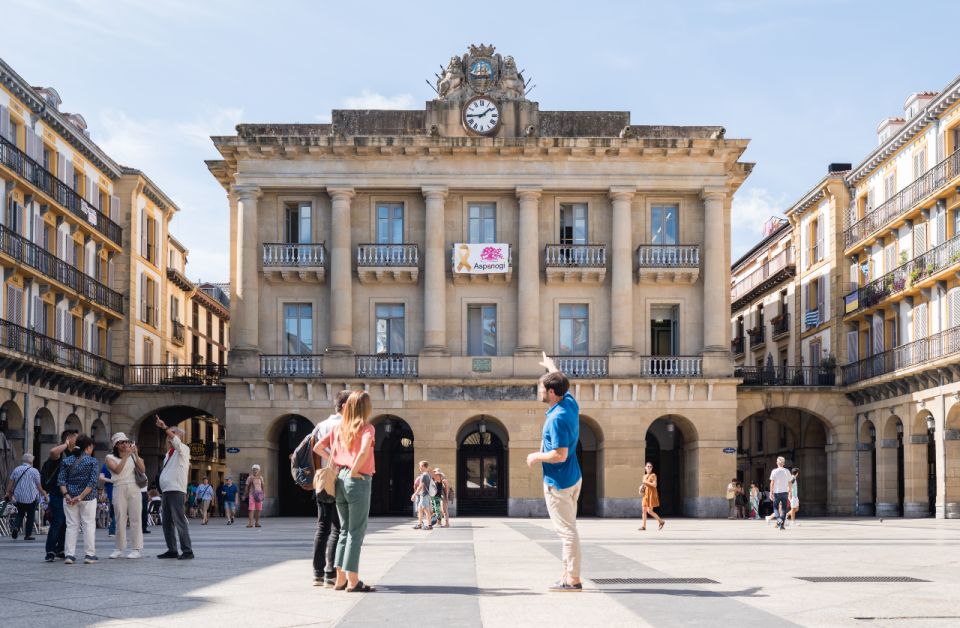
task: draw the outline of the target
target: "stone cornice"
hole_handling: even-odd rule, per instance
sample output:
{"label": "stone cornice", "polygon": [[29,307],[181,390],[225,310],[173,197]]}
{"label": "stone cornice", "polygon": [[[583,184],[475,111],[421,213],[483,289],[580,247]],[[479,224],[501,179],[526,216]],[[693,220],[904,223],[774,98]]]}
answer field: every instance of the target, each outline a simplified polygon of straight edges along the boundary
{"label": "stone cornice", "polygon": [[848,185],[855,186],[859,183],[881,164],[893,155],[901,148],[912,140],[925,128],[931,123],[935,122],[941,114],[960,100],[960,76],[958,76],[936,97],[931,100],[924,109],[915,116],[898,132],[871,152],[860,164],[853,168],[845,178]]}

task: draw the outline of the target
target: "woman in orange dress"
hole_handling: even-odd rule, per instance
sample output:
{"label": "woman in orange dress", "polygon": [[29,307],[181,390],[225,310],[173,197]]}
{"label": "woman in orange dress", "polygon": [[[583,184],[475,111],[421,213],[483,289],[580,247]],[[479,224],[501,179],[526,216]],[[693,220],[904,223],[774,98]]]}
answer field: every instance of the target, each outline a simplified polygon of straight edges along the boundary
{"label": "woman in orange dress", "polygon": [[651,462],[647,462],[645,466],[645,471],[639,493],[642,497],[642,526],[638,530],[645,530],[648,515],[656,519],[659,525],[658,530],[664,527],[665,521],[655,513],[654,508],[659,507],[660,504],[657,486],[657,477],[653,470],[653,466]]}

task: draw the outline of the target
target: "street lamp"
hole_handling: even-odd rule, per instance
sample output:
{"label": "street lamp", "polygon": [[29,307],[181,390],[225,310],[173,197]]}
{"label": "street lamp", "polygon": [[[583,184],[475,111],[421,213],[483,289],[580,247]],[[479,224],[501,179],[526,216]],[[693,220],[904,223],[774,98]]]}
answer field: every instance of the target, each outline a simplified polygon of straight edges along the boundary
{"label": "street lamp", "polygon": [[391,419],[387,419],[384,424],[384,430],[385,434],[389,436],[392,432],[393,427],[393,423]]}
{"label": "street lamp", "polygon": [[487,430],[486,422],[484,417],[481,417],[478,428],[478,430],[481,434],[485,434]]}
{"label": "street lamp", "polygon": [[932,415],[928,415],[926,421],[928,431],[934,431],[935,429],[935,420],[933,416]]}

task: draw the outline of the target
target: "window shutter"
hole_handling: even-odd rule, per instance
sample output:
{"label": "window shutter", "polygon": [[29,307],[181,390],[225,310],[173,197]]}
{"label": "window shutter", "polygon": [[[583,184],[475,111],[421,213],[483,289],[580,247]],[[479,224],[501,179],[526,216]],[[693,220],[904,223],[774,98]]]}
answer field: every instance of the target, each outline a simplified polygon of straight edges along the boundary
{"label": "window shutter", "polygon": [[858,331],[849,331],[847,334],[847,363],[853,363],[859,360],[858,353]]}
{"label": "window shutter", "polygon": [[147,256],[147,219],[146,210],[142,209],[140,213],[140,231],[141,238],[140,256],[146,258]]}
{"label": "window shutter", "polygon": [[141,273],[140,276],[140,320],[144,322],[147,320],[146,303],[147,286],[146,285],[145,274]]}
{"label": "window shutter", "polygon": [[119,207],[120,201],[117,196],[110,196],[110,219],[115,222],[119,222]]}
{"label": "window shutter", "polygon": [[944,205],[938,203],[939,210],[936,219],[937,241],[937,245],[942,244],[946,241],[946,209]]}
{"label": "window shutter", "polygon": [[55,337],[59,340],[64,340],[63,325],[63,313],[61,309],[57,308],[55,311],[55,328],[54,333]]}
{"label": "window shutter", "polygon": [[917,257],[925,253],[927,249],[927,227],[926,223],[917,223],[913,228],[914,257]]}
{"label": "window shutter", "polygon": [[57,153],[56,157],[57,165],[57,173],[56,171],[57,178],[64,182],[65,182],[66,172],[66,160],[63,154]]}
{"label": "window shutter", "polygon": [[820,323],[824,322],[826,318],[826,313],[824,308],[824,304],[826,280],[825,276],[822,275],[817,278],[817,308],[820,314]]}
{"label": "window shutter", "polygon": [[154,224],[155,233],[154,242],[153,260],[151,260],[156,266],[161,266],[162,261],[160,257],[161,245],[161,220],[157,220]]}
{"label": "window shutter", "polygon": [[33,329],[39,333],[44,333],[41,327],[41,323],[42,317],[41,313],[42,307],[42,301],[40,297],[34,294],[33,301]]}
{"label": "window shutter", "polygon": [[34,214],[33,237],[33,243],[43,246],[44,221],[39,214]]}
{"label": "window shutter", "polygon": [[0,105],[0,134],[4,138],[10,140],[10,133],[11,129],[9,111],[5,106]]}
{"label": "window shutter", "polygon": [[815,261],[823,260],[825,256],[823,232],[824,234],[824,216],[823,212],[819,212],[818,214],[816,226],[816,248],[817,253]]}
{"label": "window shutter", "polygon": [[74,189],[74,167],[72,161],[64,159],[64,182],[69,189]]}
{"label": "window shutter", "polygon": [[953,328],[954,327],[960,326],[960,287],[950,289],[947,296],[948,306],[948,315],[949,327]]}
{"label": "window shutter", "polygon": [[154,295],[153,302],[152,306],[154,310],[154,325],[159,328],[160,324],[159,318],[160,302],[160,287],[159,283],[154,283]]}
{"label": "window shutter", "polygon": [[938,133],[936,137],[936,154],[937,164],[945,159],[945,137],[943,133]]}
{"label": "window shutter", "polygon": [[894,242],[885,247],[884,253],[885,259],[885,265],[884,272],[888,273],[895,269],[897,265],[896,246]]}
{"label": "window shutter", "polygon": [[875,355],[883,352],[884,348],[884,320],[882,315],[874,315],[872,318],[873,342],[873,354]]}
{"label": "window shutter", "polygon": [[918,340],[927,337],[928,320],[927,317],[927,303],[916,305],[913,310],[914,318],[914,340]]}

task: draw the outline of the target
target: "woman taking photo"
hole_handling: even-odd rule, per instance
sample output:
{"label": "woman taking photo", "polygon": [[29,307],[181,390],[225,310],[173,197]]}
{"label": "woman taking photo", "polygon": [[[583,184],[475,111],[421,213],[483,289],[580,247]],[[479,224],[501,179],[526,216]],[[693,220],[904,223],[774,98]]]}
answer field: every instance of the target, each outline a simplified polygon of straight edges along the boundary
{"label": "woman taking photo", "polygon": [[135,470],[145,473],[144,461],[137,456],[137,448],[121,431],[112,436],[113,452],[105,457],[105,462],[111,473],[111,481],[113,485],[113,504],[116,524],[115,551],[108,557],[114,559],[121,558],[126,547],[126,528],[129,519],[131,530],[131,551],[125,558],[137,559],[142,557],[143,539],[141,520],[142,503],[140,487],[136,485]]}
{"label": "woman taking photo", "polygon": [[64,564],[71,565],[76,562],[75,553],[78,535],[82,530],[85,550],[84,564],[95,564],[98,560],[95,551],[95,540],[97,505],[97,487],[99,480],[100,463],[92,455],[94,448],[94,442],[89,436],[82,434],[76,438],[76,448],[78,452],[65,458],[59,472],[58,484],[64,499],[64,507],[66,523]]}
{"label": "woman taking photo", "polygon": [[653,466],[651,462],[647,462],[645,466],[645,471],[639,493],[642,497],[642,526],[638,530],[645,530],[648,515],[656,519],[659,523],[658,530],[664,527],[665,521],[655,513],[654,509],[660,505],[657,484],[657,477],[653,470]]}
{"label": "woman taking photo", "polygon": [[372,403],[369,394],[364,391],[354,391],[343,406],[343,421],[314,446],[314,452],[324,458],[332,457],[332,464],[338,469],[336,483],[336,504],[340,522],[340,534],[335,555],[336,577],[335,590],[345,590],[349,592],[370,592],[376,590],[359,579],[358,570],[361,549],[367,526],[371,497],[372,476],[375,472],[375,461],[373,451],[375,439],[375,428],[368,422],[372,411]]}

